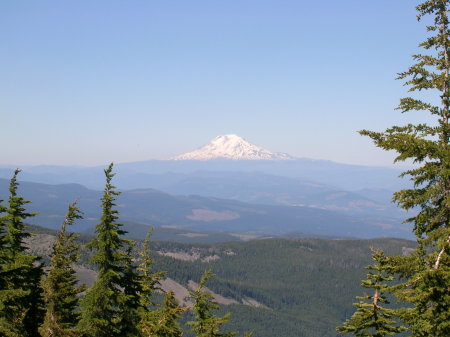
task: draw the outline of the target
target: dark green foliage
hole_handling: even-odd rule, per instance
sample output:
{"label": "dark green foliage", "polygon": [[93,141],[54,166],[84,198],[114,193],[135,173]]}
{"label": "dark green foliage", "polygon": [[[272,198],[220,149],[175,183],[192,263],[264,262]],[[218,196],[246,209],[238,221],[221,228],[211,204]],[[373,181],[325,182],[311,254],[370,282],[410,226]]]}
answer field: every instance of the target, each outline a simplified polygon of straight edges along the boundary
{"label": "dark green foliage", "polygon": [[[205,284],[213,275],[212,270],[207,270],[202,276],[199,284],[196,290],[190,293],[194,303],[193,309],[195,320],[187,323],[191,327],[191,331],[194,332],[196,337],[229,337],[236,336],[238,332],[220,332],[224,328],[221,326],[229,321],[231,315],[229,312],[220,317],[214,314],[213,312],[221,308],[214,300],[214,296],[209,293],[205,288]],[[252,333],[245,333],[243,337],[250,337],[254,334]]]}
{"label": "dark green foliage", "polygon": [[417,6],[419,20],[429,16],[431,20],[427,29],[431,36],[419,45],[426,50],[428,54],[420,54],[412,56],[416,63],[398,77],[404,79],[412,92],[429,91],[431,95],[436,95],[433,104],[414,97],[401,98],[398,109],[403,112],[422,111],[432,115],[434,124],[409,124],[405,126],[394,126],[383,132],[362,131],[361,134],[371,137],[376,145],[386,150],[395,150],[398,154],[395,161],[411,160],[417,165],[402,174],[409,177],[414,184],[412,188],[402,190],[394,194],[394,199],[404,210],[419,210],[406,221],[414,223],[414,231],[418,241],[418,250],[408,258],[394,258],[397,263],[396,270],[405,282],[396,289],[395,295],[412,306],[401,310],[403,320],[408,323],[412,336],[450,336],[450,146],[450,108],[450,49],[449,12],[450,2],[446,0],[428,0]]}
{"label": "dark green foliage", "polygon": [[67,337],[81,335],[75,328],[79,320],[78,303],[78,294],[85,289],[76,287],[76,274],[72,266],[78,260],[79,250],[79,244],[75,243],[77,236],[72,233],[66,233],[66,227],[74,224],[76,220],[82,218],[80,210],[76,206],[76,202],[69,205],[68,212],[53,247],[53,252],[51,256],[50,268],[42,283],[44,291],[45,308],[46,312],[44,322],[39,330],[42,337]]}
{"label": "dark green foliage", "polygon": [[155,304],[151,299],[154,294],[156,290],[160,290],[160,282],[165,276],[166,272],[153,272],[154,266],[154,262],[151,256],[152,254],[150,247],[150,238],[153,232],[152,228],[147,234],[144,241],[142,242],[142,246],[139,254],[140,262],[138,270],[140,276],[141,288],[141,294],[140,298],[142,307],[148,310],[150,306],[154,306]]}
{"label": "dark green foliage", "polygon": [[215,254],[221,258],[208,263],[209,267],[214,270],[216,276],[208,281],[208,288],[226,297],[235,299],[240,302],[249,298],[258,301],[262,306],[257,308],[239,305],[225,306],[219,313],[231,312],[231,320],[226,324],[225,331],[240,331],[255,330],[255,336],[301,336],[314,337],[338,335],[334,328],[353,313],[351,302],[360,291],[359,282],[364,276],[363,267],[371,263],[370,246],[385,250],[388,254],[402,254],[402,247],[409,248],[414,246],[410,241],[395,239],[365,240],[285,239],[268,239],[234,243],[223,243],[211,245],[189,245],[173,243],[153,243],[154,250],[188,252],[194,251],[199,252],[201,258],[194,262],[175,260],[169,257],[155,256],[155,265],[157,269],[168,270],[168,276],[183,284],[187,284],[188,280],[200,279],[205,266],[200,259]]}
{"label": "dark green foliage", "polygon": [[120,326],[120,312],[115,302],[118,302],[118,297],[119,287],[113,288],[109,279],[111,275],[100,274],[95,282],[93,287],[89,289],[86,296],[81,303],[82,316],[79,325],[79,329],[83,331],[85,336],[120,336],[121,331]]}
{"label": "dark green foliage", "polygon": [[4,215],[7,209],[6,207],[2,205],[3,201],[4,200],[0,200],[0,292],[6,289],[6,274],[5,265],[8,260],[6,248],[7,246],[6,238],[7,232],[7,228],[6,219]]}
{"label": "dark green foliage", "polygon": [[450,39],[447,13],[449,5],[448,1],[442,0],[435,0],[425,2],[417,7],[419,14],[419,19],[428,14],[434,15],[434,25],[428,27],[429,31],[436,33],[420,45],[426,49],[436,50],[433,55],[413,55],[418,63],[412,66],[405,72],[400,74],[399,78],[408,79],[405,84],[411,87],[410,91],[417,91],[431,89],[440,94],[441,105],[437,106],[410,97],[402,99],[398,108],[403,112],[427,110],[437,117],[437,125],[430,126],[426,124],[395,126],[382,133],[363,130],[360,134],[367,135],[373,139],[377,146],[387,150],[395,150],[398,154],[396,161],[413,160],[419,167],[403,172],[402,176],[409,176],[414,183],[414,188],[402,190],[394,194],[394,200],[403,208],[407,210],[419,207],[419,213],[407,220],[415,225],[414,231],[418,238],[429,237],[429,243],[437,244],[438,239],[448,238],[448,234],[445,230],[449,225],[450,203],[450,128],[449,119],[450,89],[448,72],[450,71],[449,52]]}
{"label": "dark green foliage", "polygon": [[100,337],[106,337],[123,336],[124,332],[122,328],[122,316],[125,308],[124,305],[128,298],[122,290],[123,286],[123,275],[126,269],[125,265],[129,261],[128,256],[124,250],[129,241],[122,238],[125,233],[121,228],[121,224],[117,224],[118,216],[118,212],[115,208],[115,197],[120,194],[111,183],[114,174],[112,172],[113,165],[111,164],[105,171],[106,183],[102,199],[102,216],[100,222],[96,227],[96,237],[86,246],[95,252],[90,261],[98,267],[98,277],[93,286],[87,291],[86,296],[81,303],[82,313],[79,328],[84,331],[85,336]]}
{"label": "dark green foliage", "polygon": [[[92,241],[87,247],[96,251],[96,253],[92,259],[92,262],[98,265],[100,272],[112,270],[117,272],[121,270],[122,266],[120,262],[124,261],[126,256],[122,250],[128,241],[120,237],[127,233],[119,228],[123,226],[117,223],[119,212],[114,207],[116,206],[115,201],[117,196],[120,194],[111,183],[111,181],[115,174],[112,171],[113,165],[111,164],[108,169],[104,170],[106,178],[106,183],[102,198],[101,197],[102,205],[102,216],[99,223],[96,227],[95,232],[97,234]],[[118,272],[116,276],[119,277]]]}
{"label": "dark green foliage", "polygon": [[177,320],[181,318],[183,313],[189,309],[185,308],[181,308],[176,300],[172,291],[169,291],[165,297],[162,306],[154,310],[146,312],[145,320],[140,324],[142,336],[149,337],[179,337],[183,336],[183,332]]}
{"label": "dark green foliage", "polygon": [[[167,276],[185,286],[188,280],[200,280],[206,265],[215,271],[216,276],[207,282],[208,289],[239,302],[246,298],[253,298],[264,306],[256,307],[239,304],[222,306],[215,314],[221,316],[231,312],[231,318],[223,327],[224,332],[254,330],[254,336],[263,337],[281,336],[286,337],[330,337],[339,335],[334,328],[355,312],[351,304],[353,300],[361,291],[360,282],[365,276],[364,266],[372,263],[369,247],[375,247],[381,249],[390,255],[410,251],[415,246],[413,242],[399,239],[355,240],[330,240],[305,238],[301,239],[271,239],[242,242],[207,244],[184,244],[173,242],[152,242],[150,256],[152,260],[152,271],[167,270]],[[199,259],[195,261],[184,261],[157,254],[157,250],[161,252],[199,253]],[[82,250],[80,264],[87,265],[90,251]],[[150,300],[155,303],[163,303],[164,295],[155,293]],[[200,260],[215,254],[221,258],[205,263]],[[182,323],[195,318],[187,311],[181,320]],[[83,244],[91,239],[82,235],[78,240]],[[184,336],[189,337],[194,335],[185,329]],[[57,233],[45,229],[45,234]],[[139,242],[136,251],[141,251]]]}
{"label": "dark green foliage", "polygon": [[405,276],[405,281],[398,286],[394,295],[403,301],[411,303],[412,306],[404,308],[400,311],[403,321],[409,325],[412,332],[412,336],[446,336],[450,335],[450,297],[449,293],[450,285],[450,263],[447,253],[440,255],[444,257],[441,261],[438,261],[437,252],[433,252],[429,246],[427,251],[422,246],[423,240],[419,240],[419,247],[413,255],[407,259],[398,259],[397,271]]}
{"label": "dark green foliage", "polygon": [[[153,229],[151,229],[147,234],[139,253],[140,261],[138,269],[140,280],[140,298],[139,321],[139,330],[143,336],[153,336],[159,330],[163,331],[167,320],[167,324],[171,325],[173,320],[173,325],[176,324],[174,320],[177,318],[177,312],[171,311],[167,312],[161,311],[161,308],[157,314],[153,309],[156,303],[154,303],[152,298],[154,295],[156,290],[160,289],[160,281],[164,276],[166,272],[153,272],[153,259],[151,258],[151,254],[149,242]],[[165,316],[170,314],[172,314],[171,318]]]}
{"label": "dark green foliage", "polygon": [[[97,235],[85,246],[93,251],[89,261],[98,271],[97,278],[78,307],[78,295],[85,289],[76,287],[77,280],[73,264],[79,262],[80,245],[76,242],[78,236],[66,232],[67,227],[83,217],[75,202],[69,205],[69,210],[53,245],[53,250],[49,257],[50,267],[46,276],[42,277],[42,268],[36,257],[26,253],[25,239],[31,236],[22,220],[34,215],[26,212],[23,206],[27,201],[17,195],[17,169],[11,181],[8,207],[0,206],[0,276],[0,337],[68,337],[72,336],[95,337],[139,337],[143,336],[168,337],[182,336],[183,332],[178,321],[187,309],[180,307],[174,297],[174,292],[167,293],[162,306],[157,306],[151,299],[165,273],[152,271],[153,260],[150,255],[149,242],[149,234],[143,244],[139,269],[132,254],[136,244],[122,238],[125,232],[117,222],[119,213],[115,208],[115,197],[119,194],[111,183],[112,176],[112,164],[105,170],[106,185],[102,199],[102,218],[96,228]],[[217,317],[209,313],[211,309],[219,309],[218,305],[211,300],[212,295],[200,292],[207,277],[205,276],[198,291],[192,294],[197,295],[197,314],[205,318],[205,328],[208,333],[200,336],[220,336],[231,337],[237,333],[219,333],[219,327],[227,321],[229,316]],[[39,280],[43,287],[45,296],[43,300]]]}
{"label": "dark green foliage", "polygon": [[19,185],[17,181],[17,176],[20,172],[20,170],[16,169],[12,178],[10,181],[9,190],[9,198],[6,218],[7,228],[8,229],[6,239],[11,257],[14,258],[16,254],[20,254],[24,249],[23,244],[25,239],[31,235],[25,231],[26,227],[24,221],[25,219],[36,215],[36,213],[27,213],[24,206],[30,202],[17,195],[17,190]]}
{"label": "dark green foliage", "polygon": [[362,281],[361,286],[374,292],[370,295],[358,296],[359,302],[354,304],[357,308],[353,316],[337,329],[341,333],[345,334],[350,333],[356,336],[360,336],[381,337],[394,335],[404,330],[404,328],[398,325],[397,321],[393,319],[395,316],[395,310],[382,306],[389,303],[385,294],[389,291],[388,282],[392,281],[393,277],[386,274],[390,270],[388,257],[381,250],[375,250],[372,256],[374,264],[365,268],[369,270],[367,276],[367,280]]}
{"label": "dark green foliage", "polygon": [[127,248],[126,253],[125,267],[121,279],[124,297],[122,305],[121,323],[122,337],[131,337],[139,335],[139,327],[141,307],[141,298],[143,290],[142,287],[142,280],[141,276],[138,272],[133,258],[132,257],[132,251],[135,245],[135,242],[130,242]]}
{"label": "dark green foliage", "polygon": [[221,336],[226,337],[231,337],[236,335],[237,333],[233,332],[225,333],[220,333],[221,326],[229,321],[230,314],[226,314],[221,317],[214,315],[212,311],[219,309],[219,305],[213,301],[213,296],[204,289],[206,281],[213,276],[212,271],[210,269],[204,273],[196,290],[190,293],[194,301],[194,306],[195,320],[188,322],[197,337],[217,337]]}
{"label": "dark green foliage", "polygon": [[24,240],[31,235],[25,229],[25,219],[34,215],[33,213],[27,213],[23,206],[30,202],[17,195],[18,184],[17,179],[20,170],[16,170],[10,182],[8,205],[5,210],[4,206],[1,211],[6,211],[5,215],[1,217],[0,222],[2,228],[0,232],[1,238],[1,269],[2,277],[0,293],[0,334],[9,337],[33,337],[38,336],[38,328],[43,319],[42,298],[42,290],[40,286],[40,279],[42,275],[42,268],[37,257],[27,254]]}

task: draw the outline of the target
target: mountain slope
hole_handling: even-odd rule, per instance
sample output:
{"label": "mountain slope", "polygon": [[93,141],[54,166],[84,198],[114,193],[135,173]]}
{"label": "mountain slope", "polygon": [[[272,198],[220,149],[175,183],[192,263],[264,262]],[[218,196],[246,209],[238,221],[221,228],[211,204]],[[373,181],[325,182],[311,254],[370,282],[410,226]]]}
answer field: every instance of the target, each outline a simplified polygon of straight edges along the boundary
{"label": "mountain slope", "polygon": [[[347,214],[368,217],[374,216],[398,218],[404,220],[404,212],[391,203],[392,192],[386,191],[381,192],[364,189],[359,193],[344,190],[331,186],[311,181],[277,176],[256,172],[220,172],[202,171],[190,174],[140,175],[140,183],[147,181],[152,181],[153,186],[159,190],[172,194],[181,195],[197,195],[242,201],[257,204],[303,206],[339,211]],[[376,200],[369,199],[368,195],[374,195]]]}
{"label": "mountain slope", "polygon": [[[194,196],[174,196],[151,189],[125,191],[118,197],[117,202],[122,221],[137,223],[142,225],[169,226],[187,230],[236,233],[250,233],[264,235],[279,235],[291,232],[299,232],[307,235],[360,237],[364,238],[393,236],[398,237],[409,237],[410,231],[408,226],[402,225],[397,220],[381,219],[369,219],[353,216],[349,216],[336,212],[307,207],[278,206],[251,204],[231,200]],[[29,219],[31,223],[53,228],[58,227],[63,220],[68,204],[78,198],[78,204],[84,213],[85,219],[79,222],[77,230],[87,230],[99,222],[100,214],[99,200],[102,192],[90,190],[80,185],[73,184],[63,185],[48,185],[22,182],[18,192],[33,203],[27,206],[30,211],[39,212],[39,216]],[[0,178],[0,199],[6,199],[8,181]]]}
{"label": "mountain slope", "polygon": [[[267,239],[247,242],[223,243],[197,245],[168,242],[152,242],[153,271],[165,270],[170,279],[187,288],[192,281],[197,282],[205,269],[211,268],[216,276],[206,283],[209,289],[229,299],[228,303],[239,303],[224,306],[221,312],[232,312],[232,317],[226,328],[242,331],[254,330],[257,337],[272,337],[276,336],[291,337],[338,337],[335,327],[351,316],[354,311],[352,304],[356,296],[363,293],[359,283],[366,273],[365,266],[371,263],[370,254],[370,247],[382,249],[388,254],[402,254],[414,247],[414,242],[395,239],[361,240],[285,239]],[[43,237],[35,237],[30,247],[35,254],[48,254],[44,261],[48,261],[50,230]],[[87,260],[92,251],[83,249],[81,263],[86,267],[90,266]],[[85,277],[90,275],[92,280],[92,270],[84,268],[77,275]],[[259,303],[260,307],[251,307],[249,303]],[[83,237],[82,243],[87,243],[87,237]],[[188,260],[186,256],[195,257]],[[186,337],[193,336],[187,332]]]}
{"label": "mountain slope", "polygon": [[233,134],[229,134],[216,137],[207,144],[196,150],[174,157],[173,160],[205,160],[220,159],[243,160],[289,160],[294,158],[285,153],[275,153],[250,143],[237,135]]}
{"label": "mountain slope", "polygon": [[[342,164],[329,161],[302,158],[290,160],[226,160],[222,159],[210,160],[153,160],[115,164],[116,178],[116,185],[122,189],[147,188],[155,188],[159,189],[161,185],[178,179],[177,175],[192,174],[198,172],[230,172],[251,173],[255,172],[289,178],[311,181],[318,183],[332,186],[349,191],[365,189],[385,189],[393,191],[410,186],[407,179],[398,179],[401,170],[391,168],[362,166]],[[23,171],[19,177],[23,180],[49,184],[77,183],[95,189],[102,189],[104,182],[103,170],[105,166],[97,167],[56,166],[26,166],[20,167]],[[13,169],[0,167],[0,177],[9,179],[12,175]],[[159,175],[156,180],[153,175]]]}

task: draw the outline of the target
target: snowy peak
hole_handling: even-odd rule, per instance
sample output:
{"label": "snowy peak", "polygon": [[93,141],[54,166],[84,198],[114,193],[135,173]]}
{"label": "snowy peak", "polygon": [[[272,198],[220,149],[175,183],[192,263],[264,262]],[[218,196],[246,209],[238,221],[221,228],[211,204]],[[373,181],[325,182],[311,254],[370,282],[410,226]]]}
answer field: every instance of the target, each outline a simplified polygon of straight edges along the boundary
{"label": "snowy peak", "polygon": [[219,159],[242,160],[290,160],[294,158],[285,153],[275,153],[250,143],[236,134],[229,134],[216,137],[204,146],[196,150],[171,158],[174,160],[206,160]]}

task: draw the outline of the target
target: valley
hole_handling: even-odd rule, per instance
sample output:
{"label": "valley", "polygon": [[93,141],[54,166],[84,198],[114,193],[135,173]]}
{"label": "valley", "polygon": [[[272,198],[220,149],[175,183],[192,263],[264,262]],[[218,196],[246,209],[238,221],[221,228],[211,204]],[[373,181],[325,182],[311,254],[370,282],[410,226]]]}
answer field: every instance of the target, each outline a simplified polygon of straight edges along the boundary
{"label": "valley", "polygon": [[450,0],[407,1],[79,1],[0,1],[0,24],[2,28],[1,77],[0,236],[0,337],[337,337],[344,336],[450,337]]}
{"label": "valley", "polygon": [[[371,167],[361,167],[295,158],[283,153],[274,153],[249,143],[235,135],[220,136],[202,148],[166,161],[152,161],[118,164],[114,183],[121,187],[114,204],[126,237],[137,241],[131,257],[136,262],[145,235],[152,228],[151,256],[154,271],[166,271],[160,289],[173,292],[181,305],[191,307],[193,303],[190,293],[196,289],[204,272],[211,269],[215,276],[208,281],[206,290],[220,306],[219,313],[231,312],[232,316],[225,329],[229,331],[254,331],[256,337],[282,336],[331,337],[337,336],[335,328],[352,314],[354,297],[361,293],[360,281],[365,275],[364,267],[371,263],[371,249],[381,249],[388,254],[405,255],[414,248],[410,226],[401,223],[406,216],[389,202],[393,187],[400,184],[394,170]],[[30,202],[26,210],[37,214],[27,219],[32,236],[26,240],[30,253],[39,256],[48,267],[56,231],[64,220],[68,205],[75,200],[83,215],[69,230],[79,233],[78,241],[81,245],[80,257],[74,266],[79,284],[91,287],[97,277],[97,266],[90,261],[94,253],[85,246],[93,239],[95,226],[102,221],[102,168],[94,167],[27,167],[20,174],[20,195]],[[8,178],[0,178],[0,199],[8,199]],[[183,316],[182,323],[194,318],[191,310]],[[7,176],[10,168],[0,168],[0,176]],[[162,293],[156,293],[155,302],[162,301]],[[192,333],[185,327],[184,336],[193,337]]]}
{"label": "valley", "polygon": [[[206,269],[212,269],[215,275],[206,285],[215,294],[216,300],[222,303],[221,313],[231,312],[232,316],[227,328],[233,331],[246,331],[250,329],[255,331],[255,336],[265,337],[282,336],[329,337],[338,336],[334,328],[351,315],[354,309],[351,304],[356,296],[361,294],[360,281],[365,275],[364,267],[371,263],[371,247],[385,250],[389,254],[405,254],[414,246],[414,242],[397,239],[351,240],[335,240],[302,238],[300,239],[266,239],[243,242],[227,242],[208,244],[195,244],[155,241],[151,242],[154,271],[167,271],[167,279],[162,286],[167,290],[175,290],[182,302],[188,305],[190,299],[186,295]],[[49,244],[55,231],[32,226],[30,230],[39,234],[31,240],[31,251],[44,257],[44,261],[48,260]],[[77,269],[79,277],[88,284],[93,283],[93,267],[88,261],[90,252],[83,248],[81,261]],[[79,241],[84,244],[90,240],[90,236],[82,235]]]}
{"label": "valley", "polygon": [[[213,197],[193,195],[172,195],[152,189],[123,190],[118,199],[118,205],[123,223],[127,224],[127,229],[132,237],[140,237],[147,231],[149,226],[154,226],[164,231],[179,230],[188,235],[192,232],[204,232],[258,236],[290,236],[295,235],[308,236],[376,238],[377,237],[398,237],[409,238],[411,234],[408,226],[401,224],[401,218],[393,216],[382,206],[375,202],[360,198],[359,210],[348,212],[320,207],[294,206],[250,203]],[[21,192],[26,199],[34,201],[28,206],[31,211],[40,213],[31,219],[30,223],[52,228],[58,228],[65,214],[67,205],[76,199],[84,213],[84,219],[77,223],[74,230],[89,233],[100,218],[98,202],[102,192],[89,189],[77,184],[52,185],[26,182],[21,182]],[[0,178],[0,198],[6,198],[8,180]],[[341,203],[352,203],[352,195],[348,193],[338,194],[336,198],[329,200],[329,206],[339,197],[346,200]],[[365,201],[367,205],[379,205],[374,207],[363,207]],[[316,197],[325,203],[326,198]]]}

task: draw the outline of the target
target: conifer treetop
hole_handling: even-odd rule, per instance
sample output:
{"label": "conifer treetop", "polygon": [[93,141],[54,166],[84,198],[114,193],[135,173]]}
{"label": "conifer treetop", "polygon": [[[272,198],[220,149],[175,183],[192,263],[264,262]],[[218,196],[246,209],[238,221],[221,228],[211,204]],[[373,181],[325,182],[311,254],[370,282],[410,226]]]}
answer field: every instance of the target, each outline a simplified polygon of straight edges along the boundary
{"label": "conifer treetop", "polygon": [[114,185],[112,185],[111,181],[115,174],[112,172],[113,168],[113,163],[111,163],[108,168],[104,170],[106,181],[104,191],[101,199],[102,215],[99,224],[96,225],[95,232],[97,235],[87,246],[88,248],[93,249],[97,253],[92,257],[91,261],[99,266],[100,271],[103,270],[116,270],[117,265],[125,258],[125,254],[121,250],[130,241],[122,238],[127,232],[121,229],[122,225],[117,223],[119,211],[114,208],[116,205],[115,201],[120,192],[116,191]]}
{"label": "conifer treetop", "polygon": [[[430,114],[433,118],[431,123],[409,124],[402,126],[394,126],[382,132],[363,130],[359,133],[370,137],[379,148],[397,151],[396,161],[412,160],[416,165],[402,174],[403,177],[409,177],[412,183],[412,187],[395,192],[393,199],[402,209],[413,211],[411,217],[405,221],[413,224],[418,245],[416,250],[411,256],[398,258],[395,268],[404,282],[396,287],[395,296],[411,304],[399,311],[403,320],[414,337],[423,336],[450,336],[450,300],[448,293],[450,282],[450,100],[450,41],[449,18],[450,2],[446,0],[427,0],[416,6],[419,22],[426,17],[431,19],[427,27],[430,36],[418,46],[426,50],[424,54],[413,55],[414,64],[405,71],[399,74],[399,79],[404,80],[412,95],[401,99],[398,108],[402,113],[419,111]],[[427,91],[429,97],[434,95],[434,99],[424,100],[421,91]]]}
{"label": "conifer treetop", "polygon": [[195,333],[197,337],[232,337],[238,334],[236,332],[220,333],[221,326],[228,322],[231,314],[228,313],[221,317],[216,316],[212,311],[219,309],[219,305],[214,301],[214,297],[205,290],[205,285],[209,278],[213,276],[212,270],[207,270],[202,276],[197,289],[190,294],[194,300],[194,306],[193,308],[195,316],[195,320],[187,323],[191,326],[191,330]]}
{"label": "conifer treetop", "polygon": [[31,202],[24,199],[24,198],[17,195],[17,191],[19,184],[17,181],[17,176],[21,171],[20,169],[16,169],[13,176],[10,181],[9,188],[9,195],[6,219],[7,227],[7,233],[6,240],[10,250],[13,255],[26,249],[23,245],[24,243],[24,239],[32,235],[25,231],[25,227],[24,220],[37,214],[38,213],[32,213],[26,212],[25,205]]}
{"label": "conifer treetop", "polygon": [[343,334],[353,334],[356,336],[379,337],[392,336],[405,330],[395,319],[395,310],[387,308],[383,305],[390,304],[385,295],[391,289],[388,283],[393,280],[392,276],[386,273],[390,269],[388,257],[380,250],[373,250],[372,258],[375,263],[366,267],[369,271],[367,275],[367,279],[362,281],[361,285],[362,287],[373,291],[372,295],[357,296],[358,302],[353,304],[357,309],[355,313],[341,326],[337,327],[337,331]]}
{"label": "conifer treetop", "polygon": [[76,220],[82,219],[81,212],[74,202],[69,205],[67,214],[55,241],[51,257],[50,268],[42,282],[44,290],[44,298],[46,311],[44,321],[39,330],[42,337],[65,337],[80,336],[81,332],[75,328],[79,320],[78,303],[78,294],[84,291],[84,287],[77,287],[76,273],[72,266],[78,259],[79,249],[79,244],[75,243],[76,235],[66,232],[66,227],[74,224]]}

